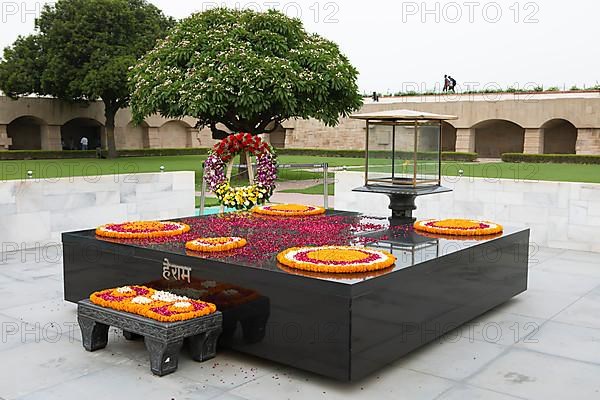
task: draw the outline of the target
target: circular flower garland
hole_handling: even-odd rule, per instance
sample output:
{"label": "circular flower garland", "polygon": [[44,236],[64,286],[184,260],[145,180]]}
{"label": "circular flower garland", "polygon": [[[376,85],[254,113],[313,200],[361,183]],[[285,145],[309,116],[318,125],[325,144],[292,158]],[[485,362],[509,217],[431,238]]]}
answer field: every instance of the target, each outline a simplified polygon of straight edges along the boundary
{"label": "circular flower garland", "polygon": [[[275,188],[275,183],[277,176],[277,160],[270,145],[263,141],[257,136],[253,136],[247,133],[237,133],[229,136],[214,146],[205,162],[204,169],[205,178],[211,190],[215,194],[222,205],[240,210],[247,210],[257,205],[264,204],[271,196]],[[233,161],[234,157],[244,151],[255,156],[257,160],[255,184],[241,187],[232,187],[226,175],[226,167],[228,163]]]}
{"label": "circular flower garland", "polygon": [[[488,241],[492,239],[498,238],[502,236],[502,232],[499,233],[486,235],[470,236],[463,235],[461,236],[456,235],[452,235],[451,239],[455,241]],[[447,234],[436,234],[423,231],[418,231],[418,235],[434,239],[442,239],[446,238],[447,240],[451,236]]]}
{"label": "circular flower garland", "polygon": [[175,222],[143,221],[128,222],[117,224],[109,224],[98,227],[95,233],[99,236],[111,238],[128,239],[141,239],[167,237],[180,235],[189,231],[191,227],[186,224]]}
{"label": "circular flower garland", "polygon": [[261,206],[257,206],[252,208],[252,212],[260,214],[275,216],[307,216],[324,214],[327,211],[321,207],[310,206],[297,204],[279,204],[277,205]]}
{"label": "circular flower garland", "polygon": [[222,252],[240,248],[246,245],[247,243],[246,239],[239,237],[217,237],[215,238],[200,238],[189,241],[185,244],[186,249],[194,251],[205,252]]}
{"label": "circular flower garland", "polygon": [[323,246],[319,247],[301,247],[291,248],[279,253],[276,259],[283,265],[294,268],[307,271],[333,273],[354,273],[381,270],[390,267],[395,263],[396,257],[386,251],[374,250],[360,247],[344,246]]}
{"label": "circular flower garland", "polygon": [[207,315],[216,312],[216,307],[214,304],[187,298],[188,297],[178,296],[168,292],[155,290],[144,286],[126,286],[113,289],[108,289],[93,293],[90,297],[91,302],[100,306],[139,315],[163,322],[171,322],[187,320]]}
{"label": "circular flower garland", "polygon": [[393,267],[372,271],[353,273],[334,273],[316,272],[304,270],[301,270],[285,266],[281,263],[277,263],[278,268],[290,274],[301,276],[333,280],[339,281],[357,279],[363,280],[369,278],[377,277],[389,273],[393,268]]}
{"label": "circular flower garland", "polygon": [[414,224],[414,229],[418,231],[423,231],[436,234],[441,234],[463,236],[476,236],[491,235],[503,232],[503,228],[501,225],[487,221],[472,220],[464,219],[446,219],[444,220],[432,219],[416,221]]}

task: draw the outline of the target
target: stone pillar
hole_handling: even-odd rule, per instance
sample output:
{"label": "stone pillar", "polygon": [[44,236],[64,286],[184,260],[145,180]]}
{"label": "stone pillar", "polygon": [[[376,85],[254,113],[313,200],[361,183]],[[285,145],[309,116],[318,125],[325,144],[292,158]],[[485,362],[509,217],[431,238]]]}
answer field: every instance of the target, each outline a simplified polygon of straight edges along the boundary
{"label": "stone pillar", "polygon": [[[292,146],[293,142],[294,132],[295,128],[285,128],[286,131],[285,138],[284,148],[288,148]],[[362,129],[360,135],[360,141],[361,145],[360,145],[359,149],[364,150],[366,149],[366,127],[362,127]]]}
{"label": "stone pillar", "polygon": [[576,154],[591,155],[600,154],[600,128],[582,128],[577,130]]}
{"label": "stone pillar", "polygon": [[47,150],[58,151],[62,150],[61,133],[61,127],[57,125],[46,125],[40,127],[41,141],[41,146],[42,150]]}
{"label": "stone pillar", "polygon": [[12,139],[8,137],[7,129],[7,125],[1,124],[0,125],[0,150],[8,150],[9,148],[12,144]]}
{"label": "stone pillar", "polygon": [[148,139],[148,148],[161,148],[160,135],[159,128],[157,127],[150,127],[147,129]]}
{"label": "stone pillar", "polygon": [[186,147],[190,148],[193,147],[198,147],[199,143],[197,137],[197,136],[199,132],[195,127],[189,127],[187,130],[188,133],[186,143]]}
{"label": "stone pillar", "polygon": [[544,154],[544,130],[539,128],[535,128],[531,129],[527,128],[529,129],[525,129],[524,140],[524,154]]}
{"label": "stone pillar", "polygon": [[456,152],[475,152],[475,129],[469,128],[457,128],[456,133]]}
{"label": "stone pillar", "polygon": [[271,142],[271,133],[264,133],[259,135],[259,137],[265,142],[270,144]]}

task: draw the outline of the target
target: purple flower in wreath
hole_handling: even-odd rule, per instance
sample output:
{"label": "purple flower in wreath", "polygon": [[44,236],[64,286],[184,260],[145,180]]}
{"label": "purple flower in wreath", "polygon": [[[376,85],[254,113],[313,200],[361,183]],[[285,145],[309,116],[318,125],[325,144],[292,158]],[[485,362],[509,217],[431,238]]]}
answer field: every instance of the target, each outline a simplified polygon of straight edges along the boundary
{"label": "purple flower in wreath", "polygon": [[225,164],[218,155],[213,153],[209,156],[205,162],[204,171],[204,175],[205,179],[208,184],[211,191],[213,191],[221,184],[226,181],[225,168]]}
{"label": "purple flower in wreath", "polygon": [[274,190],[275,186],[275,182],[277,178],[277,164],[274,155],[271,153],[265,153],[257,158],[257,164],[255,181],[260,183],[270,191]]}

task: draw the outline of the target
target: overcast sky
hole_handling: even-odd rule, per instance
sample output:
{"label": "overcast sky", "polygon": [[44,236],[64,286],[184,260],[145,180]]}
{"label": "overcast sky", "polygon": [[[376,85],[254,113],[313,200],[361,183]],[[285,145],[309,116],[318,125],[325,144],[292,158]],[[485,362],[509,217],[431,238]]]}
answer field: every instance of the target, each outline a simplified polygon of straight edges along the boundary
{"label": "overcast sky", "polygon": [[[150,0],[169,15],[182,19],[193,12],[217,5],[265,10],[270,7],[301,18],[306,28],[338,43],[360,72],[359,87],[366,92],[377,90],[382,92],[431,88],[443,78],[444,72],[454,76],[463,88],[468,85],[475,88],[538,85],[566,87],[600,85],[600,47],[597,42],[600,37],[600,2],[593,0],[545,0],[536,2],[509,0],[485,1],[430,1],[359,0],[345,1],[312,0],[280,1],[228,1]],[[10,45],[18,35],[33,33],[34,18],[45,1],[17,0],[0,0],[0,47]]]}

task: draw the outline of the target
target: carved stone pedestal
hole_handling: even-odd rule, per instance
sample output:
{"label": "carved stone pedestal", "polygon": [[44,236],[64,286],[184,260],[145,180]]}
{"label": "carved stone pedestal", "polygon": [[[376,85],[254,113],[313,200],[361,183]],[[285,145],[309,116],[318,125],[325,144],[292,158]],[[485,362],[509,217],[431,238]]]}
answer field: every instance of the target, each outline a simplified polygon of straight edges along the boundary
{"label": "carved stone pedestal", "polygon": [[128,313],[101,307],[92,303],[88,300],[83,300],[78,303],[78,320],[81,330],[84,348],[88,351],[95,351],[106,347],[108,340],[108,330],[109,326],[121,328],[126,339],[133,340],[143,337],[150,357],[151,370],[155,375],[162,376],[173,372],[177,369],[179,353],[186,339],[188,342],[192,358],[197,361],[203,361],[214,357],[216,353],[216,344],[222,329],[222,314],[218,312],[207,316],[179,322],[165,323]]}

